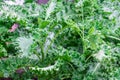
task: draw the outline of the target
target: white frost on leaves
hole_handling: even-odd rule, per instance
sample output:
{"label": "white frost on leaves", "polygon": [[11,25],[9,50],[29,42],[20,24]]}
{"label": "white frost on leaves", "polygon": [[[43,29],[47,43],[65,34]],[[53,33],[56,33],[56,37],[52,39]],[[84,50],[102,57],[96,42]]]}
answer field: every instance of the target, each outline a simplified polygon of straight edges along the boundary
{"label": "white frost on leaves", "polygon": [[112,9],[108,7],[104,6],[103,9],[104,12],[112,12],[113,9]]}
{"label": "white frost on leaves", "polygon": [[42,68],[37,68],[37,70],[41,70],[40,69],[44,71],[48,70],[52,70],[54,67],[54,65],[50,66]]}
{"label": "white frost on leaves", "polygon": [[32,70],[43,71],[55,70],[58,71],[60,69],[56,68],[57,62],[53,65],[52,65],[45,67],[41,68],[37,67],[38,68],[34,67],[28,67]]}
{"label": "white frost on leaves", "polygon": [[0,17],[3,13],[2,10],[1,12],[0,10]]}
{"label": "white frost on leaves", "polygon": [[104,1],[103,6],[103,11],[106,12],[111,13],[107,15],[109,16],[108,17],[110,20],[115,19],[116,23],[114,27],[112,29],[113,34],[119,27],[120,23],[120,10],[119,12],[120,9],[118,8],[116,8],[116,4],[117,2],[117,6],[120,6],[120,2],[114,1],[116,2],[113,1],[114,2],[109,1],[105,0],[107,1]]}
{"label": "white frost on leaves", "polygon": [[76,5],[76,7],[82,6],[83,4],[83,0],[79,0],[79,1]]}
{"label": "white frost on leaves", "polygon": [[56,6],[56,3],[52,1],[46,11],[46,16],[45,20],[47,20],[52,12],[53,12]]}
{"label": "white frost on leaves", "polygon": [[9,0],[5,0],[4,2],[9,5],[23,5],[25,1],[23,0],[17,0],[13,1]]}
{"label": "white frost on leaves", "polygon": [[24,52],[28,53],[29,51],[28,50],[30,46],[33,42],[32,38],[20,37],[18,39],[17,37],[17,42],[18,42],[20,49],[21,47],[22,52]]}
{"label": "white frost on leaves", "polygon": [[1,9],[2,14],[0,15],[5,14],[6,14],[6,17],[17,18],[18,20],[22,18],[20,15],[21,14],[19,14],[13,10],[11,9],[8,8],[10,7],[3,5]]}
{"label": "white frost on leaves", "polygon": [[18,37],[20,38],[16,38],[18,39],[16,40],[19,46],[19,48],[20,48],[22,53],[17,56],[20,57],[27,57],[33,59],[37,59],[39,58],[35,55],[30,53],[30,49],[29,51],[31,45],[33,42],[33,41],[32,37],[28,38],[24,37]]}
{"label": "white frost on leaves", "polygon": [[111,15],[109,17],[110,20],[114,19],[112,18],[117,18],[119,14],[117,10],[113,11]]}
{"label": "white frost on leaves", "polygon": [[52,32],[51,31],[48,35],[48,36],[44,45],[44,51],[46,54],[46,50],[48,49],[48,47],[51,43],[52,39],[53,39],[55,34]]}
{"label": "white frost on leaves", "polygon": [[100,61],[102,61],[102,59],[106,57],[105,52],[102,50],[99,51],[99,52],[93,55],[94,57]]}

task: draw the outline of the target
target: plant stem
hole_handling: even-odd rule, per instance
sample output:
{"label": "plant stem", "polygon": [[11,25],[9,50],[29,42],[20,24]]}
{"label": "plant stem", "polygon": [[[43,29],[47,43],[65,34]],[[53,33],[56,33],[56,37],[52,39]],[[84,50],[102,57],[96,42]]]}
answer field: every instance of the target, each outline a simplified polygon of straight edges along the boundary
{"label": "plant stem", "polygon": [[38,43],[39,45],[41,50],[42,56],[42,61],[43,61],[45,56],[44,55],[43,46],[39,41]]}

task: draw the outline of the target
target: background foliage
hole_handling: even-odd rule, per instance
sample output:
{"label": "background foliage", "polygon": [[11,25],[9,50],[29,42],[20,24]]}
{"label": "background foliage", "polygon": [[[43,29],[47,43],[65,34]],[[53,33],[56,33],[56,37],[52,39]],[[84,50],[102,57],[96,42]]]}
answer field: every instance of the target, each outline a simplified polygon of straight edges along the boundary
{"label": "background foliage", "polygon": [[[15,80],[21,79],[22,80],[29,80],[33,79],[44,80],[81,80],[79,79],[86,80],[119,80],[120,78],[119,73],[120,75],[120,65],[119,61],[120,57],[120,27],[119,23],[120,19],[119,14],[119,8],[120,4],[119,0],[76,0],[72,1],[62,0],[51,0],[46,4],[42,4],[40,5],[35,2],[37,1],[27,0],[21,5],[11,5],[4,1],[0,1],[0,77],[10,77]],[[15,31],[10,32],[10,30],[15,23],[19,25]]]}

